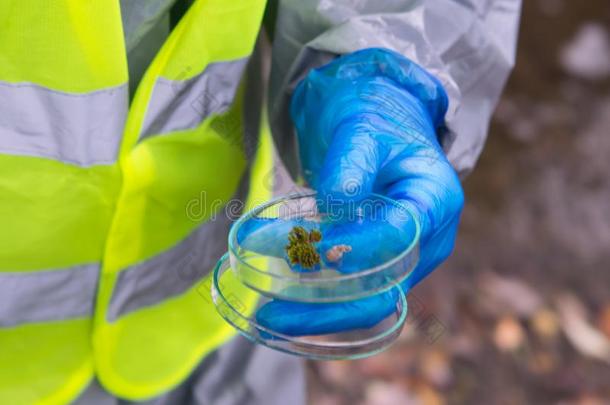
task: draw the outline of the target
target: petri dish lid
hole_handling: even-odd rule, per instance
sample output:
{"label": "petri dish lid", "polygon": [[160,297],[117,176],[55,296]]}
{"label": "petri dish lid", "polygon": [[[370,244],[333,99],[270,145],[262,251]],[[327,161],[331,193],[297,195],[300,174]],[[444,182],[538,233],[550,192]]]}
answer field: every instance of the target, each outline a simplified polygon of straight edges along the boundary
{"label": "petri dish lid", "polygon": [[291,336],[271,329],[260,324],[256,318],[256,309],[273,299],[252,290],[242,284],[234,272],[230,271],[231,265],[226,253],[220,260],[214,270],[211,290],[213,301],[220,316],[241,334],[251,341],[279,351],[312,359],[324,360],[353,359],[371,356],[388,348],[399,336],[406,320],[407,314],[407,303],[405,295],[399,286],[394,286],[396,301],[395,307],[388,316],[369,328],[352,330],[344,332],[303,336]]}
{"label": "petri dish lid", "polygon": [[[248,212],[233,224],[229,236],[229,252],[232,269],[244,284],[264,295],[292,301],[311,302],[334,302],[347,301],[372,295],[391,288],[408,277],[416,266],[419,256],[420,225],[415,214],[397,201],[375,194],[360,202],[343,204],[319,200],[314,191],[279,197]],[[291,264],[287,251],[290,232],[296,227],[304,228],[307,232],[320,231],[321,241],[313,243],[321,261],[313,267],[305,268],[299,264]]]}

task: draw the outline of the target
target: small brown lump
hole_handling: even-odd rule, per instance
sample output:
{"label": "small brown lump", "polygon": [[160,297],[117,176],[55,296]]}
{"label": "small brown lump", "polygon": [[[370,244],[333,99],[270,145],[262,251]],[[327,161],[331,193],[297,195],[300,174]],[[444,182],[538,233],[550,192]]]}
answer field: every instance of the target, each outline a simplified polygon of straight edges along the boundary
{"label": "small brown lump", "polygon": [[330,262],[336,262],[340,261],[345,253],[351,252],[352,248],[351,246],[342,244],[334,246],[326,252],[326,259]]}

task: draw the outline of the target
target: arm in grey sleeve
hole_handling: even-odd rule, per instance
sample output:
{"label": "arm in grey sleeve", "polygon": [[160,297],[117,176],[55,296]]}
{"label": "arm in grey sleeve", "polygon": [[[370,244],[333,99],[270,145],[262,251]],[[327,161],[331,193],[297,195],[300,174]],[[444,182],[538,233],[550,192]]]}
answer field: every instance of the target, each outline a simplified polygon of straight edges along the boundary
{"label": "arm in grey sleeve", "polygon": [[514,64],[521,0],[515,0],[320,0],[279,0],[273,43],[269,106],[271,125],[277,147],[286,165],[293,175],[298,172],[297,146],[288,110],[291,95],[295,87],[311,68],[321,66],[337,56],[365,48],[380,47],[391,49],[418,63],[441,80],[450,98],[449,110],[446,116],[447,132],[442,135],[441,142],[453,166],[463,176],[473,168],[485,142],[490,119],[510,71]]}

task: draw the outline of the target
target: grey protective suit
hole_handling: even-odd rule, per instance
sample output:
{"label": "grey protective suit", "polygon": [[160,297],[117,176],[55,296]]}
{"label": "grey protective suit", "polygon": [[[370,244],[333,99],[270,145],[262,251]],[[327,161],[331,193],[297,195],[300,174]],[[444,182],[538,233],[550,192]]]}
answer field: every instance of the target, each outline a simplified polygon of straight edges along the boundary
{"label": "grey protective suit", "polygon": [[[291,93],[298,82],[312,68],[322,65],[338,55],[369,47],[383,47],[395,50],[418,63],[439,78],[445,87],[450,99],[449,111],[446,117],[448,131],[442,135],[441,141],[450,161],[462,176],[473,168],[484,144],[491,115],[514,62],[521,0],[270,0],[265,21],[272,38],[271,57],[271,73],[268,80],[262,77],[267,70],[269,53],[259,48],[248,69],[249,76],[258,75],[260,80],[250,80],[250,94],[248,107],[253,111],[245,111],[246,127],[256,128],[257,114],[252,112],[259,109],[267,86],[270,120],[278,154],[293,176],[298,175],[298,154],[288,110]],[[252,404],[305,404],[304,375],[301,362],[296,358],[253,345],[238,337],[211,355],[207,356],[187,381],[172,391],[144,403],[160,405],[200,404],[223,405]],[[169,33],[171,7],[174,19],[178,1],[183,1],[182,10],[188,6],[188,0],[120,0],[128,55],[131,91],[135,89],[143,73]],[[75,403],[88,405],[130,403],[113,397],[95,380]]]}

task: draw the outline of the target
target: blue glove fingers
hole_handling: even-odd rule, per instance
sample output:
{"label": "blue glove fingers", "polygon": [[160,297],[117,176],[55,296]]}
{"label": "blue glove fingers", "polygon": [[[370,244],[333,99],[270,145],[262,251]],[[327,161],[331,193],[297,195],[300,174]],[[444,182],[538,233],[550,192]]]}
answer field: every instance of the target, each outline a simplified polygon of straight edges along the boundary
{"label": "blue glove fingers", "polygon": [[326,155],[325,161],[320,174],[319,183],[314,185],[316,187],[324,207],[331,210],[331,204],[354,202],[360,201],[371,194],[381,162],[385,159],[386,154],[381,150],[376,140],[366,129],[366,124],[354,121],[345,123],[338,128]]}
{"label": "blue glove fingers", "polygon": [[407,292],[421,281],[438,266],[448,258],[452,252],[454,247],[459,221],[459,216],[449,222],[438,228],[431,238],[426,241],[422,241],[420,245],[420,257],[417,266],[407,279],[401,284],[403,291]]}
{"label": "blue glove fingers", "polygon": [[460,215],[464,200],[462,190],[456,175],[452,171],[448,171],[444,175],[440,172],[434,177],[435,181],[428,177],[416,176],[406,178],[392,185],[387,191],[388,195],[399,200],[406,206],[410,207],[414,212],[418,212],[422,228],[420,243],[420,257],[416,269],[403,284],[403,289],[407,291],[418,283],[450,255],[454,246]]}
{"label": "blue glove fingers", "polygon": [[334,245],[343,244],[351,246],[351,252],[344,254],[339,266],[335,266],[331,263],[327,264],[344,273],[351,273],[379,265],[395,257],[407,248],[415,237],[416,229],[415,223],[404,209],[389,205],[374,205],[375,212],[368,213],[365,221],[351,221],[334,225],[323,229],[324,236],[320,245],[321,252],[325,252]]}
{"label": "blue glove fingers", "polygon": [[372,327],[387,317],[395,311],[398,297],[396,290],[392,290],[384,293],[358,300],[342,303],[314,304],[275,300],[268,302],[259,309],[256,314],[256,319],[259,324],[274,331],[291,336],[302,336],[327,334]]}
{"label": "blue glove fingers", "polygon": [[430,153],[426,156],[420,155],[412,156],[404,159],[400,157],[389,163],[380,175],[384,182],[380,184],[382,193],[396,200],[410,201],[412,206],[418,214],[422,227],[422,242],[426,241],[435,230],[454,218],[459,217],[464,201],[463,191],[457,175],[443,154]]}

